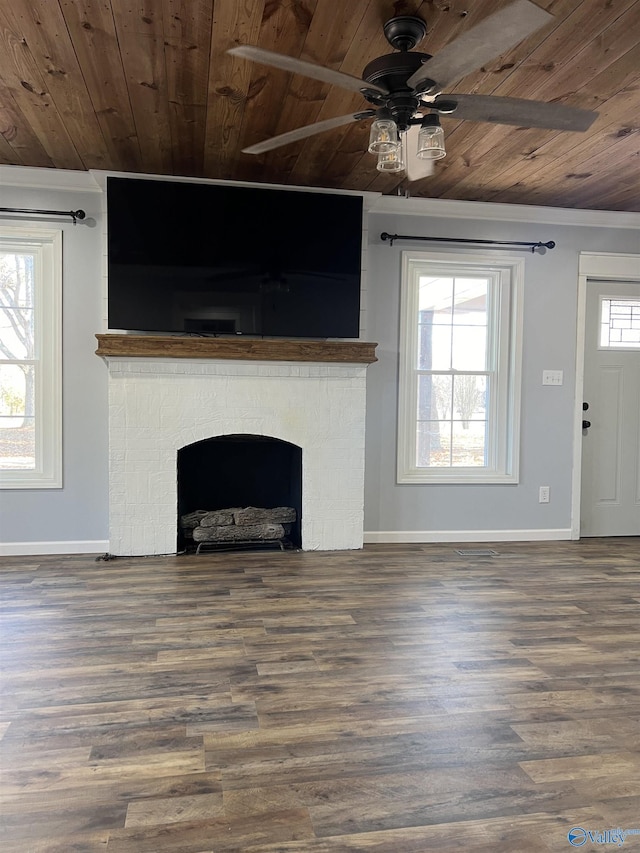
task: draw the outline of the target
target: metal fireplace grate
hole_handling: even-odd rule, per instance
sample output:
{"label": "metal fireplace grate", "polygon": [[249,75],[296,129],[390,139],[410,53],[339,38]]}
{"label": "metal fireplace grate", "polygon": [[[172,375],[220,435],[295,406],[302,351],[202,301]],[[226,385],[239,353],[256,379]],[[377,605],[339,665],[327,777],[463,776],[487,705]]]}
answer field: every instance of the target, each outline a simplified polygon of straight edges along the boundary
{"label": "metal fireplace grate", "polygon": [[287,538],[275,540],[241,540],[230,542],[199,542],[195,551],[196,555],[207,553],[243,551],[278,550],[282,551],[289,550],[299,550]]}

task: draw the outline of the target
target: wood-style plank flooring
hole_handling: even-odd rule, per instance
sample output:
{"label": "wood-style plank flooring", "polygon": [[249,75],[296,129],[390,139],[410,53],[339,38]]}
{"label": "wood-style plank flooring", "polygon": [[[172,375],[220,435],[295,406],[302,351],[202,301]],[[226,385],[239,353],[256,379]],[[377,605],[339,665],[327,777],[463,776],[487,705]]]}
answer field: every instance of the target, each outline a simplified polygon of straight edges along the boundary
{"label": "wood-style plank flooring", "polygon": [[[470,851],[569,851],[568,830],[640,829],[640,540],[634,538],[574,542],[493,544],[496,556],[461,556],[456,545],[367,546],[362,552],[233,554],[98,561],[92,556],[9,558],[2,563],[2,713],[0,717],[0,849],[5,853],[278,853]],[[628,836],[623,849],[640,849],[640,837]],[[581,849],[617,849],[587,842]]]}

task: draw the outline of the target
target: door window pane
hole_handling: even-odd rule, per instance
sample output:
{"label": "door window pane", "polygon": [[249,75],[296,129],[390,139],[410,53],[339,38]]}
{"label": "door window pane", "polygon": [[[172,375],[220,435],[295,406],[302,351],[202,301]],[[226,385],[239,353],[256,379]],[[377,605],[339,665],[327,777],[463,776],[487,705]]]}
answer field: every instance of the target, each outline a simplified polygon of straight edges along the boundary
{"label": "door window pane", "polygon": [[600,349],[640,349],[640,301],[631,299],[602,298],[601,302]]}

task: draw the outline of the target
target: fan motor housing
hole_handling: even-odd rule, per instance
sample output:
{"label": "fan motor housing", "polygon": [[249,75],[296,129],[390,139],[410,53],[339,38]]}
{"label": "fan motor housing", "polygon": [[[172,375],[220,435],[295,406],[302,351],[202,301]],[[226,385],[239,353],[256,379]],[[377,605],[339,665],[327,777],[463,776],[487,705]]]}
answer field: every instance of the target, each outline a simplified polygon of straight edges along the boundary
{"label": "fan motor housing", "polygon": [[402,89],[408,90],[407,79],[427,61],[431,59],[431,55],[419,52],[401,52],[384,55],[373,60],[365,68],[361,77],[368,82],[386,87],[391,93]]}
{"label": "fan motor housing", "polygon": [[427,61],[432,57],[428,54],[417,52],[400,52],[379,57],[368,64],[363,73],[363,79],[371,83],[375,83],[386,88],[390,94],[387,98],[376,96],[369,98],[365,92],[365,98],[371,102],[380,104],[381,100],[389,110],[401,130],[406,130],[410,121],[421,103],[420,96],[407,85],[407,79]]}

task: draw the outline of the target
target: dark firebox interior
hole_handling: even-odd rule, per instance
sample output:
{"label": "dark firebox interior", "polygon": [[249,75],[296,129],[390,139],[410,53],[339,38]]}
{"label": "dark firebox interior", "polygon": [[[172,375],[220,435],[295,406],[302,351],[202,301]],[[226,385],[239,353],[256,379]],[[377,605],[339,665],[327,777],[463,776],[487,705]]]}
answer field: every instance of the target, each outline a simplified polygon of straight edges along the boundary
{"label": "dark firebox interior", "polygon": [[178,451],[178,551],[188,550],[193,545],[185,540],[179,522],[180,516],[196,510],[212,510],[246,506],[265,507],[289,506],[296,508],[297,518],[288,537],[292,545],[301,548],[302,472],[302,448],[271,437],[252,435],[227,435],[204,440],[187,446]]}

